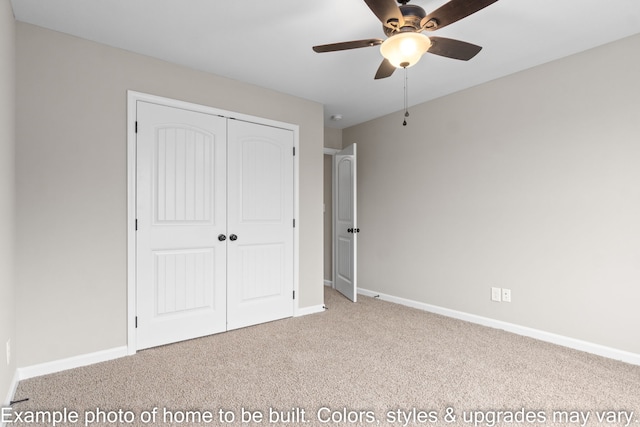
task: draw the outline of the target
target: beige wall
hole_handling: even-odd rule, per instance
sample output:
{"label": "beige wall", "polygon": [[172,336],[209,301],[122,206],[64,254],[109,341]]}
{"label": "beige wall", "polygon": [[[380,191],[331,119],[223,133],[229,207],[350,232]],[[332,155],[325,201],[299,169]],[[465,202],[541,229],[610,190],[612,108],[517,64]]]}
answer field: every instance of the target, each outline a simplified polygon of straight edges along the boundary
{"label": "beige wall", "polygon": [[342,129],[326,128],[324,130],[324,148],[338,149],[339,150],[343,148],[342,141]]}
{"label": "beige wall", "polygon": [[[407,127],[403,127],[401,112],[344,130],[344,144],[358,143],[358,181],[359,249],[359,287],[541,330],[629,352],[640,354],[640,156],[640,35],[547,64],[411,108]],[[513,303],[490,302],[491,286],[511,288]]]}
{"label": "beige wall", "polygon": [[126,345],[126,258],[127,179],[126,162],[126,105],[128,89],[300,125],[300,308],[323,304],[322,227],[322,198],[323,108],[320,104],[167,63],[26,24],[17,23],[17,196],[18,228],[17,263],[19,288],[17,293],[19,366],[27,366]]}
{"label": "beige wall", "polygon": [[0,407],[9,403],[4,401],[9,392],[10,385],[15,371],[15,356],[8,366],[5,357],[5,346],[7,341],[11,339],[14,357],[15,353],[14,268],[14,211],[15,207],[14,198],[14,170],[15,124],[14,114],[15,98],[15,25],[12,8],[9,0],[0,0]]}

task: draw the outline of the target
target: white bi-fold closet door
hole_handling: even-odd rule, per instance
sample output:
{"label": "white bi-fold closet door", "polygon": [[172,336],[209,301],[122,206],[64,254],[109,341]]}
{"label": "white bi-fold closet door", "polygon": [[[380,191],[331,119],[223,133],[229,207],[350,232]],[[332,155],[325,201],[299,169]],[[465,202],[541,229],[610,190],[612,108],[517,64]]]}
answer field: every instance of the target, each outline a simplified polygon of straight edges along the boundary
{"label": "white bi-fold closet door", "polygon": [[293,316],[294,267],[293,230],[294,197],[293,178],[293,131],[179,108],[137,101],[136,240],[136,287],[137,348],[142,349]]}

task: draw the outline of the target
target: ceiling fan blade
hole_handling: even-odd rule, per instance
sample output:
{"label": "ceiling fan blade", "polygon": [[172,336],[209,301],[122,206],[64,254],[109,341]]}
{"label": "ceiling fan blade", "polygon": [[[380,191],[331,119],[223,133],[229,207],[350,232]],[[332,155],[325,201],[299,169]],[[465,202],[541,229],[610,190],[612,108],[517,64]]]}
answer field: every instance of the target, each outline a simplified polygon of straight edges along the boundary
{"label": "ceiling fan blade", "polygon": [[396,68],[385,58],[380,65],[376,73],[375,78],[376,79],[380,79],[388,77],[392,75]]}
{"label": "ceiling fan blade", "polygon": [[465,61],[469,60],[479,53],[482,47],[469,43],[452,39],[440,37],[429,37],[432,43],[427,52],[446,57]]}
{"label": "ceiling fan blade", "polygon": [[397,0],[364,0],[367,5],[378,18],[384,26],[397,29],[404,25],[404,19],[401,11],[396,1]]}
{"label": "ceiling fan blade", "polygon": [[329,44],[323,45],[313,46],[313,51],[320,53],[337,51],[368,47],[379,45],[382,43],[382,39],[367,39],[363,40],[351,41]]}
{"label": "ceiling fan blade", "polygon": [[421,20],[421,27],[426,30],[431,31],[444,27],[468,16],[494,3],[499,0],[452,0],[429,14]]}

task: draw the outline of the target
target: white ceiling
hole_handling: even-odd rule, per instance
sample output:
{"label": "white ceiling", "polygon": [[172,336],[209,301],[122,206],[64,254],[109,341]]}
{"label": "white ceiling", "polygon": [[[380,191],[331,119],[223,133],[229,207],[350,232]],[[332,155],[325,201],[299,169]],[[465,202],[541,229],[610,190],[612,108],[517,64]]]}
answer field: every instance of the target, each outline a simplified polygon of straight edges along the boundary
{"label": "white ceiling", "polygon": [[[18,20],[153,57],[319,102],[324,105],[326,126],[343,128],[403,109],[404,73],[400,69],[389,78],[375,81],[373,77],[382,58],[377,47],[319,54],[312,51],[313,45],[369,38],[384,38],[381,24],[362,0],[26,0],[12,0],[15,15]],[[485,48],[474,58],[467,62],[426,54],[417,65],[409,69],[409,104],[414,105],[509,74],[632,35],[640,33],[640,0],[501,0],[475,14],[431,34],[471,42]],[[411,0],[429,12],[444,4],[447,0]],[[336,113],[344,119],[336,123],[328,118]]]}

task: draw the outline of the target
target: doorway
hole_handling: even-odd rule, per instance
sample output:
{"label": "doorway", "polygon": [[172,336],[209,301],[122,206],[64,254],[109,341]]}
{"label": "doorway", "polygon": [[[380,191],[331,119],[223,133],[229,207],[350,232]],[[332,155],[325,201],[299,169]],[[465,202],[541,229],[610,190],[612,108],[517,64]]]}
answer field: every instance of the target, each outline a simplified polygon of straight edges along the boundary
{"label": "doorway", "polygon": [[337,290],[354,303],[357,299],[357,235],[360,230],[357,225],[357,195],[356,144],[352,144],[342,150],[325,148],[324,164],[325,224],[325,284]]}
{"label": "doorway", "polygon": [[298,232],[294,222],[298,214],[297,191],[298,162],[294,152],[299,140],[296,126],[134,92],[129,92],[129,207],[128,354],[134,354],[136,350],[292,316],[297,308],[298,270]]}

